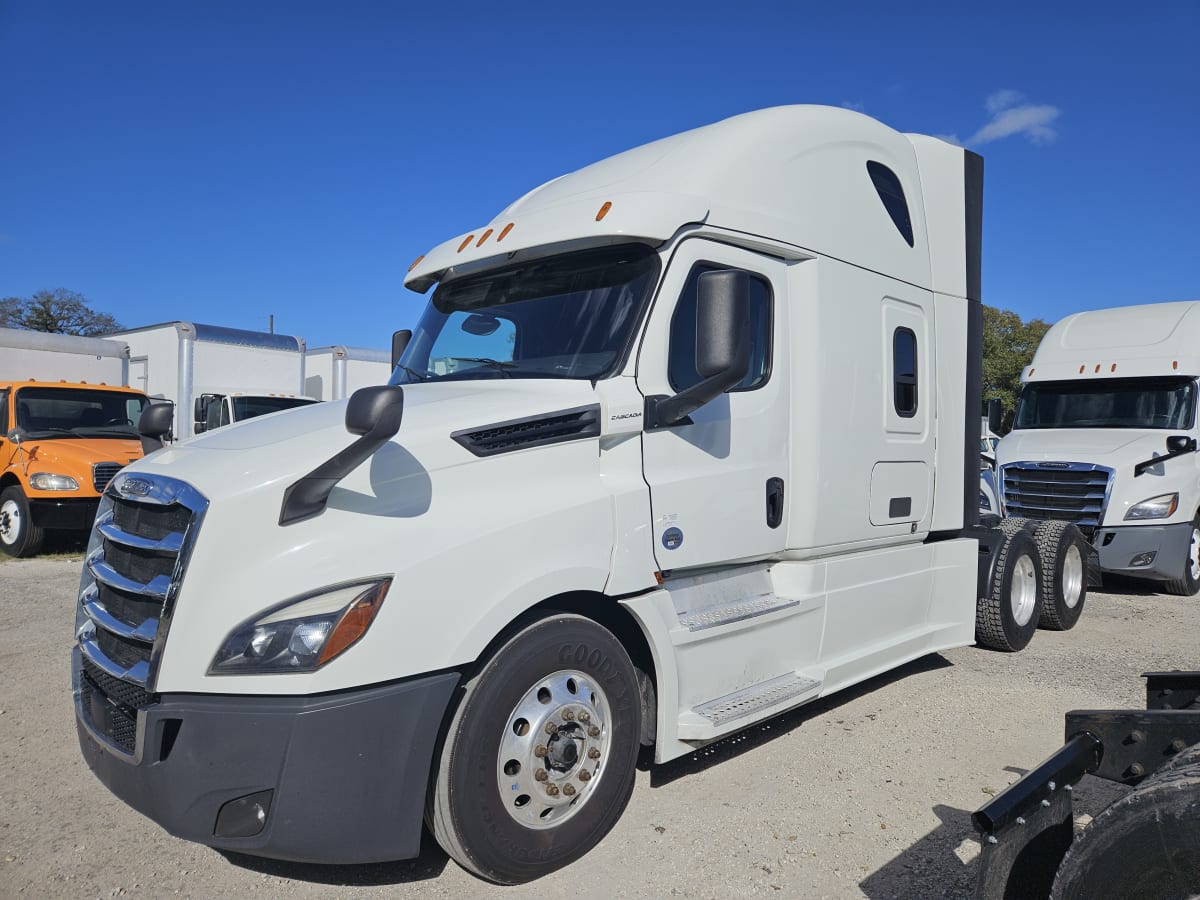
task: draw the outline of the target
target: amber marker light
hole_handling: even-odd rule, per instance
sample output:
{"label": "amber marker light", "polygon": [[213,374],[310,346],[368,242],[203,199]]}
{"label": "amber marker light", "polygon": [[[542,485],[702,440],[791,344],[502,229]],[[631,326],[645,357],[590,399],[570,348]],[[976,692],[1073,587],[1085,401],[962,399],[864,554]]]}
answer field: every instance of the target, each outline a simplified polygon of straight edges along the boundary
{"label": "amber marker light", "polygon": [[510,222],[503,228],[497,237],[497,242],[502,241],[509,233],[513,228],[515,223]]}
{"label": "amber marker light", "polygon": [[1178,369],[1178,362],[1177,360],[1172,362],[1172,367],[1173,371]]}
{"label": "amber marker light", "polygon": [[1033,376],[1035,372],[1035,368],[1031,367],[1029,371],[1029,377]]}
{"label": "amber marker light", "polygon": [[460,253],[470,245],[475,238],[475,235],[472,233],[465,237],[458,248],[458,253]]}
{"label": "amber marker light", "polygon": [[1101,367],[1100,364],[1096,364],[1094,371],[1095,373],[1099,372]]}
{"label": "amber marker light", "polygon": [[604,219],[611,209],[612,205],[611,201],[606,201],[600,208],[596,215],[595,220],[598,222]]}
{"label": "amber marker light", "polygon": [[417,257],[410,265],[407,271],[410,272],[426,257],[422,254]]}
{"label": "amber marker light", "polygon": [[1083,374],[1085,370],[1085,366],[1081,365],[1079,369],[1079,374]]}
{"label": "amber marker light", "polygon": [[485,241],[493,234],[493,229],[489,228],[483,233],[476,244],[477,248],[482,246]]}
{"label": "amber marker light", "polygon": [[1110,372],[1115,372],[1117,368],[1117,364],[1113,363],[1110,368]]}
{"label": "amber marker light", "polygon": [[390,586],[390,580],[386,580],[373,586],[355,600],[343,614],[324,643],[318,659],[318,667],[323,666],[352,646],[365,634],[378,612]]}

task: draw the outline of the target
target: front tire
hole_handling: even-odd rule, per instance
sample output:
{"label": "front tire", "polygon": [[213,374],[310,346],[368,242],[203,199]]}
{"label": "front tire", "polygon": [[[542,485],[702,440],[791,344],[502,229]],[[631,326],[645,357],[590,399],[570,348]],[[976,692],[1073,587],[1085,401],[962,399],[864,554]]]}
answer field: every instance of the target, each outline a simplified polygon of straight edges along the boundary
{"label": "front tire", "polygon": [[617,822],[631,795],[640,741],[641,709],[636,672],[625,649],[610,632],[588,619],[574,614],[557,614],[525,627],[496,652],[466,685],[445,737],[428,804],[427,821],[440,846],[460,865],[484,879],[503,884],[525,883],[571,863],[594,847]]}
{"label": "front tire", "polygon": [[1192,523],[1192,535],[1189,543],[1188,554],[1184,561],[1182,573],[1180,578],[1165,582],[1165,590],[1172,594],[1191,597],[1200,591],[1200,515]]}
{"label": "front tire", "polygon": [[12,557],[25,557],[35,555],[42,546],[44,531],[33,523],[29,504],[21,488],[16,485],[11,485],[0,492],[0,550]]}

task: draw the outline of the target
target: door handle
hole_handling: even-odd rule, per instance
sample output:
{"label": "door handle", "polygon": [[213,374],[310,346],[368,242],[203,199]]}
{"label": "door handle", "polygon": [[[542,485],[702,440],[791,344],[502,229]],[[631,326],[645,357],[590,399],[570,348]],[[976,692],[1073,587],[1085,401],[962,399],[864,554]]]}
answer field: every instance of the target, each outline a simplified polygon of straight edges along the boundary
{"label": "door handle", "polygon": [[782,478],[774,477],[767,480],[766,485],[766,522],[768,527],[772,529],[776,528],[782,523],[784,504],[784,482]]}

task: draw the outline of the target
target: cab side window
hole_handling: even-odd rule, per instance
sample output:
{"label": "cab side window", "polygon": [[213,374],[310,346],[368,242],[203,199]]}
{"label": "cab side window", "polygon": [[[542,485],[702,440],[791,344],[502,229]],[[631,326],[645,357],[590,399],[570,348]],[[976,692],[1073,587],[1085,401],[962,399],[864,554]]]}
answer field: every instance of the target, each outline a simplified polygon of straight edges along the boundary
{"label": "cab side window", "polygon": [[910,328],[900,327],[893,332],[893,402],[896,413],[901,417],[910,418],[916,415],[918,404],[917,342],[915,333]]}
{"label": "cab side window", "polygon": [[9,389],[0,391],[0,438],[8,433],[9,429],[8,407]]}
{"label": "cab side window", "polygon": [[[668,366],[668,379],[672,388],[677,392],[687,389],[703,380],[696,368],[696,330],[697,284],[700,274],[710,271],[720,271],[728,267],[702,263],[695,266],[690,273],[674,312],[671,324]],[[734,392],[753,390],[765,384],[770,377],[772,337],[772,293],[767,280],[750,272],[750,321],[751,341],[750,364],[746,377],[730,391]]]}

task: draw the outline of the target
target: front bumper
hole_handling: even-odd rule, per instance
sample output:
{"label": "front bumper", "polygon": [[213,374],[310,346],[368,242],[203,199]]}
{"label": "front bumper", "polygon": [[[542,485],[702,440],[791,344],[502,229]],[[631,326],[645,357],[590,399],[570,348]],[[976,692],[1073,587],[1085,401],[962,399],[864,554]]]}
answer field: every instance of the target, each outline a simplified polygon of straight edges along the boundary
{"label": "front bumper", "polygon": [[29,503],[33,524],[42,528],[56,530],[88,530],[92,527],[99,504],[99,497],[90,498],[50,499],[30,498]]}
{"label": "front bumper", "polygon": [[[308,697],[205,695],[162,695],[138,713],[137,751],[130,757],[91,728],[91,714],[76,695],[77,732],[83,756],[95,775],[118,797],[174,835],[220,849],[273,858],[320,863],[365,863],[411,858],[418,854],[431,759],[442,719],[460,675],[452,672],[363,689]],[[226,803],[252,795],[265,799],[266,817],[258,833],[241,837],[215,834],[218,817]],[[78,648],[74,668],[78,679]]]}
{"label": "front bumper", "polygon": [[[1189,553],[1192,530],[1191,522],[1168,525],[1139,525],[1098,528],[1093,537],[1093,545],[1098,555],[1100,568],[1106,572],[1157,580],[1180,579]],[[1137,557],[1153,553],[1153,560],[1147,564],[1133,565]]]}

